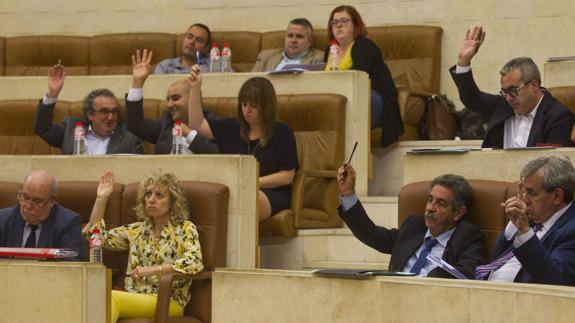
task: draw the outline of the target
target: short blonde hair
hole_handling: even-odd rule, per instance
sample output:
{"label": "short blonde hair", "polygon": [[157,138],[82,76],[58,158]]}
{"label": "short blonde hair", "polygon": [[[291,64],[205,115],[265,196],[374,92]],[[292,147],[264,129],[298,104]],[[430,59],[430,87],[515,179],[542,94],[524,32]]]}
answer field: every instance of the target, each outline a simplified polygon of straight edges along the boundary
{"label": "short blonde hair", "polygon": [[147,220],[151,217],[146,213],[145,204],[145,194],[148,189],[155,186],[167,189],[170,198],[169,209],[169,216],[173,223],[179,224],[189,219],[189,212],[188,201],[179,181],[173,173],[162,173],[161,171],[157,171],[142,180],[140,183],[137,195],[137,202],[134,210],[139,220]]}

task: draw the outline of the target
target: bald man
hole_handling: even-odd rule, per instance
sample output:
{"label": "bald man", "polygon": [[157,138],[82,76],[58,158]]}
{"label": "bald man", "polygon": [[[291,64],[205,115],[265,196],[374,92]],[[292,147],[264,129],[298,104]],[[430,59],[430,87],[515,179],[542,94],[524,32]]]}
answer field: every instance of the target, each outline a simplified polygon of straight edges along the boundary
{"label": "bald man", "polygon": [[58,248],[66,248],[77,252],[79,260],[83,259],[83,240],[81,232],[81,219],[78,214],[55,203],[56,191],[56,179],[45,170],[35,170],[27,176],[22,187],[17,194],[18,205],[6,208],[0,210],[0,247]]}
{"label": "bald man", "polygon": [[170,154],[172,146],[172,129],[175,121],[182,121],[182,127],[184,154],[191,154],[218,153],[217,146],[209,140],[188,127],[188,98],[190,90],[190,86],[186,78],[176,81],[170,85],[167,92],[166,99],[168,110],[162,116],[160,120],[145,118],[143,110],[143,86],[148,76],[151,72],[151,68],[150,64],[152,56],[152,52],[145,50],[141,53],[139,52],[132,56],[133,68],[133,80],[126,99],[126,122],[128,130],[144,141],[155,144],[155,154]]}

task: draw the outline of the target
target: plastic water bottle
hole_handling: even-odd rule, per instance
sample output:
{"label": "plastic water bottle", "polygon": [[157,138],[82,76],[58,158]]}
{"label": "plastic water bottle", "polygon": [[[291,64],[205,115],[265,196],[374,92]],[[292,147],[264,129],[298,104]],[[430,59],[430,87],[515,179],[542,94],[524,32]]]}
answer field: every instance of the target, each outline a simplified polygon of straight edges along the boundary
{"label": "plastic water bottle", "polygon": [[210,51],[210,69],[209,69],[211,73],[217,73],[221,71],[221,62],[220,51],[218,47],[217,43],[214,42]]}
{"label": "plastic water bottle", "polygon": [[224,73],[231,73],[232,71],[232,52],[230,47],[228,43],[224,43],[223,48],[221,52],[221,72]]}
{"label": "plastic water bottle", "polygon": [[83,124],[81,121],[77,121],[75,125],[74,136],[74,147],[73,154],[76,155],[83,155],[86,153],[85,148],[85,129]]}
{"label": "plastic water bottle", "polygon": [[102,249],[103,239],[98,228],[94,228],[92,232],[92,234],[89,240],[90,252],[90,262],[95,263],[99,263],[101,264],[103,260],[102,257]]}
{"label": "plastic water bottle", "polygon": [[181,121],[175,121],[174,124],[172,131],[172,147],[171,154],[174,155],[179,155],[183,154],[182,135],[182,126]]}
{"label": "plastic water bottle", "polygon": [[331,71],[335,71],[339,69],[338,67],[339,63],[338,55],[339,53],[339,46],[336,40],[332,40],[330,47],[330,60]]}

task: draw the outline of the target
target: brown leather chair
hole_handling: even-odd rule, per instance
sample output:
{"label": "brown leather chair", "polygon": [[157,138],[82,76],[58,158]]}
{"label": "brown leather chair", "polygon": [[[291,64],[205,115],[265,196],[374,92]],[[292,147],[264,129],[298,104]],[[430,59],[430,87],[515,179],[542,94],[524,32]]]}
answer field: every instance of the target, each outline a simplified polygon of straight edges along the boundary
{"label": "brown leather chair", "polygon": [[[564,105],[569,108],[570,108],[573,113],[575,113],[575,86],[562,86],[558,87],[553,87],[548,89],[552,96]],[[575,124],[572,130],[570,139],[575,144]]]}
{"label": "brown leather chair", "polygon": [[96,35],[92,37],[90,43],[89,61],[90,65],[89,75],[132,74],[132,67],[131,56],[138,50],[147,49],[153,51],[152,70],[158,62],[166,58],[176,57],[174,44],[176,35],[168,33],[142,33],[125,33]]}
{"label": "brown leather chair", "polygon": [[[510,183],[501,181],[481,180],[468,180],[474,191],[474,203],[466,217],[470,221],[480,227],[486,238],[486,255],[487,259],[491,259],[491,254],[496,240],[500,233],[505,229],[506,223],[506,217],[503,209],[501,208],[500,203],[506,200],[510,194],[509,189]],[[401,225],[411,214],[424,214],[425,210],[426,198],[428,193],[430,181],[425,181],[405,185],[401,190],[398,196],[398,224]]]}
{"label": "brown leather chair", "polygon": [[6,38],[4,37],[0,37],[0,75],[5,75],[4,66],[5,68],[5,48]]}
{"label": "brown leather chair", "polygon": [[31,36],[11,37],[6,39],[5,66],[4,76],[22,76],[47,75],[48,68],[56,64],[60,58],[65,67],[67,75],[87,75],[89,63],[88,54],[90,38],[82,36],[35,35],[37,36]]}

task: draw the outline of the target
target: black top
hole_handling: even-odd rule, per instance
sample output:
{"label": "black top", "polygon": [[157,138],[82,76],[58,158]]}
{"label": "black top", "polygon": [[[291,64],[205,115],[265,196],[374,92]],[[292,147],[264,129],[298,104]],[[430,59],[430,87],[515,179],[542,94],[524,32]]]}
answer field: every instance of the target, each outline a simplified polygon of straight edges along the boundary
{"label": "black top", "polygon": [[[244,142],[240,135],[240,127],[236,119],[230,118],[223,118],[221,119],[207,119],[220,153],[229,154],[250,154],[254,156],[259,163],[259,176],[264,176],[286,170],[297,170],[299,167],[296,144],[293,130],[287,125],[277,120],[273,134],[266,145],[262,147],[258,140],[254,140],[248,143]],[[291,185],[277,187],[276,189],[287,193],[291,193]]]}

